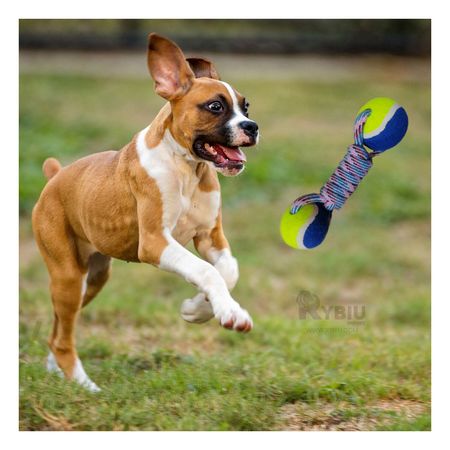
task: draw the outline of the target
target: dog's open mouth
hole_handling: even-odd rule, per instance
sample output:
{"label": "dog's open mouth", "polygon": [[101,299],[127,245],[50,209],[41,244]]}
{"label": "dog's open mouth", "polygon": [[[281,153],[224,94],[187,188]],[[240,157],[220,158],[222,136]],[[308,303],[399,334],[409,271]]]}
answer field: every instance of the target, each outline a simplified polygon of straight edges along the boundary
{"label": "dog's open mouth", "polygon": [[213,162],[216,167],[220,169],[235,169],[240,170],[243,168],[246,161],[246,156],[239,147],[230,147],[219,144],[211,144],[200,141],[196,141],[194,145],[194,152],[201,158]]}

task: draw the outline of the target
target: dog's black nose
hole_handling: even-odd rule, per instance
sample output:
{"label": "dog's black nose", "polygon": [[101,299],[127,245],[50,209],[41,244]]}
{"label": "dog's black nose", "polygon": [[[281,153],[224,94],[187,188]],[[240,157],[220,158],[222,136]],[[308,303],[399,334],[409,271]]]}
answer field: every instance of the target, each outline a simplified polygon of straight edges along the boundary
{"label": "dog's black nose", "polygon": [[250,121],[244,121],[240,123],[240,126],[248,136],[253,138],[256,137],[258,130],[258,126],[256,122],[252,121],[248,120]]}

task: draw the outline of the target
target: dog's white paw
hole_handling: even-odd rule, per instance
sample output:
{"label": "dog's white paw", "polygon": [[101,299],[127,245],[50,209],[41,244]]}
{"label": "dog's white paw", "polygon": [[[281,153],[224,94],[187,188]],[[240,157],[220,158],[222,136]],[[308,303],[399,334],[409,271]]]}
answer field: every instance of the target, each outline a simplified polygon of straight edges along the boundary
{"label": "dog's white paw", "polygon": [[97,392],[102,391],[89,377],[84,370],[83,366],[80,360],[77,358],[72,378],[75,381],[85,388],[91,392]]}
{"label": "dog's white paw", "polygon": [[184,320],[191,323],[195,323],[200,324],[206,322],[214,317],[214,315],[211,304],[206,298],[205,294],[199,293],[193,298],[184,300],[181,306],[181,315]]}
{"label": "dog's white paw", "polygon": [[[97,392],[102,391],[88,376],[84,370],[81,360],[77,359],[74,369],[72,379],[91,392]],[[48,372],[55,373],[64,378],[64,373],[58,365],[54,356],[53,352],[49,352],[47,359],[47,368]]]}
{"label": "dog's white paw", "polygon": [[253,322],[248,312],[244,309],[236,302],[233,300],[224,307],[220,308],[218,312],[215,315],[218,320],[219,320],[221,325],[225,328],[243,332],[249,332],[253,327]]}

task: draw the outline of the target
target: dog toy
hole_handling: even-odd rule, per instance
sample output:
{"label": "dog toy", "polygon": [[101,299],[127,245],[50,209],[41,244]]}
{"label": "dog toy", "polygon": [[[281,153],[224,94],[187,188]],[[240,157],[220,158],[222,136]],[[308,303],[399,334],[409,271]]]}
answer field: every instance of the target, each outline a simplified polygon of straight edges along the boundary
{"label": "dog toy", "polygon": [[[346,154],[336,169],[321,189],[319,194],[313,193],[299,197],[287,208],[282,217],[280,225],[280,232],[284,242],[292,248],[309,249],[315,248],[323,242],[328,232],[333,210],[341,208],[345,202],[354,192],[373,164],[373,158],[398,144],[406,133],[408,126],[408,117],[404,108],[398,105],[394,100],[383,97],[371,99],[359,111],[354,124],[354,144],[349,146]],[[367,151],[364,146],[373,151]]]}

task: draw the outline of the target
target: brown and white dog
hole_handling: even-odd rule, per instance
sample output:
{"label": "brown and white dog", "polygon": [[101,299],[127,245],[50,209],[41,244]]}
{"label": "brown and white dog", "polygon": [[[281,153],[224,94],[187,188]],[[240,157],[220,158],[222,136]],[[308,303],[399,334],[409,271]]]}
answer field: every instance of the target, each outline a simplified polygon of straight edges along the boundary
{"label": "brown and white dog", "polygon": [[[238,266],[222,229],[220,189],[217,172],[230,176],[240,174],[247,159],[239,147],[255,145],[258,140],[258,125],[248,118],[246,100],[228,84],[221,81],[213,65],[207,60],[195,58],[186,59],[179,47],[169,40],[150,33],[148,45],[148,68],[155,82],[155,91],[168,102],[149,126],[135,135],[131,142],[119,151],[109,151],[93,154],[62,168],[56,159],[51,158],[44,161],[43,170],[48,180],[33,211],[33,229],[38,246],[49,271],[51,296],[54,309],[53,330],[49,340],[50,351],[47,363],[48,370],[56,371],[94,391],[99,389],[86,374],[76,352],[74,330],[78,314],[99,292],[109,278],[111,258],[151,264],[164,270],[176,273],[197,287],[199,292],[195,297],[184,301],[181,310],[182,317],[189,322],[202,323],[216,316],[223,327],[246,332],[252,329],[252,318],[229,294],[238,280]],[[201,259],[183,247],[192,239]]]}

